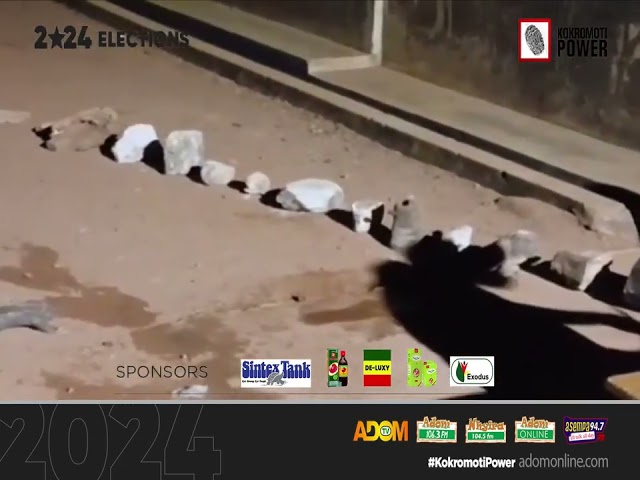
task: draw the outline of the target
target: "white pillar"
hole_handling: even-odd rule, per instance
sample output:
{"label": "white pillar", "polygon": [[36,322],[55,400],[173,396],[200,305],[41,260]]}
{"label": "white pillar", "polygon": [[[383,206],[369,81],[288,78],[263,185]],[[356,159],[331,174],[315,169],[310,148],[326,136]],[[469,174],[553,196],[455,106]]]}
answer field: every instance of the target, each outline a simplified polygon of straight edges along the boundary
{"label": "white pillar", "polygon": [[371,46],[371,53],[381,59],[382,55],[383,31],[383,27],[385,8],[386,0],[373,0],[374,4],[373,11],[372,39]]}

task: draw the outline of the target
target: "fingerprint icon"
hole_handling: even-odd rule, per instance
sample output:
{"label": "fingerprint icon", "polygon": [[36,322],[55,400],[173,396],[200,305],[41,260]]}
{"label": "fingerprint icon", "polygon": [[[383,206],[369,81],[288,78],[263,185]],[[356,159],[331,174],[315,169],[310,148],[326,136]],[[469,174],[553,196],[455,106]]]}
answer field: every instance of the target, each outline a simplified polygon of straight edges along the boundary
{"label": "fingerprint icon", "polygon": [[528,46],[531,52],[536,56],[537,56],[544,52],[545,48],[544,38],[541,32],[537,27],[533,25],[529,25],[525,31],[525,39]]}

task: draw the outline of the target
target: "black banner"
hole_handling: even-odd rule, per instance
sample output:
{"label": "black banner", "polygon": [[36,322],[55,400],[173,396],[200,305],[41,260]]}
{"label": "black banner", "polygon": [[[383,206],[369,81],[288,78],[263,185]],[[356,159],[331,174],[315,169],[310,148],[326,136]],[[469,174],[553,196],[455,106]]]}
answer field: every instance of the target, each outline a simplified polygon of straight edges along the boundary
{"label": "black banner", "polygon": [[632,437],[640,426],[639,404],[494,404],[466,402],[439,404],[343,404],[221,403],[201,404],[185,402],[180,404],[42,404],[0,405],[0,478],[22,478],[30,480],[145,480],[215,480],[271,478],[300,480],[354,475],[359,479],[388,479],[411,475],[425,476],[447,470],[499,478],[538,474],[556,478],[579,474],[581,478],[595,478],[603,475],[632,472],[637,461],[637,443]]}

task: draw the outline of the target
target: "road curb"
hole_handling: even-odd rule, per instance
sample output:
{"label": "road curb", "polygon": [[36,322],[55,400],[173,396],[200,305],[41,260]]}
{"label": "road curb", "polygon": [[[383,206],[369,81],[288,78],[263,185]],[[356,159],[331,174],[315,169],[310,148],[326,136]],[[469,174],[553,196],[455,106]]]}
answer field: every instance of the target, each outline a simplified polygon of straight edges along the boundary
{"label": "road curb", "polygon": [[[299,107],[307,109],[342,124],[383,145],[421,161],[449,171],[506,195],[533,197],[573,213],[584,226],[604,234],[621,237],[638,242],[638,232],[631,214],[624,204],[591,192],[587,190],[414,124],[312,83],[312,79],[292,76],[215,46],[211,43],[192,37],[188,47],[167,51],[201,67],[211,70],[236,82],[270,96],[280,97]],[[143,28],[158,30],[176,29],[190,31],[180,26],[183,15],[167,13],[161,24],[106,1],[74,2],[57,0],[74,10],[117,28],[129,30]],[[204,39],[207,35],[206,24],[199,21],[198,36]],[[188,23],[192,25],[198,20],[190,19]]]}

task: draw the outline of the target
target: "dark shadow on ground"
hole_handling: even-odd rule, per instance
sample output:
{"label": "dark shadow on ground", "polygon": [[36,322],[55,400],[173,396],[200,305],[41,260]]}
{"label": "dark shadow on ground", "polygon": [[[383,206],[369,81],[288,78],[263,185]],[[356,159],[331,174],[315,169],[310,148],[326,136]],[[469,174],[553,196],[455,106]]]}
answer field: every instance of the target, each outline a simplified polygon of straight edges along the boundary
{"label": "dark shadow on ground", "polygon": [[595,299],[616,307],[623,308],[630,308],[625,303],[623,297],[623,291],[627,279],[624,275],[611,271],[608,264],[599,273],[591,284],[586,290],[586,293]]}
{"label": "dark shadow on ground", "polygon": [[116,160],[112,150],[118,139],[118,137],[115,133],[106,138],[102,145],[100,145],[99,150],[102,155],[112,161]]}
{"label": "dark shadow on ground", "polygon": [[159,140],[155,140],[145,147],[142,162],[147,166],[154,170],[158,173],[165,174],[165,169],[164,148]]}
{"label": "dark shadow on ground", "polygon": [[34,127],[30,130],[39,138],[40,142],[39,147],[46,149],[47,143],[51,138],[53,134],[53,127],[47,127],[42,129]]}
{"label": "dark shadow on ground", "polygon": [[495,356],[496,366],[495,387],[487,389],[481,399],[608,399],[612,395],[604,389],[606,380],[610,375],[640,370],[640,355],[636,352],[613,351],[599,346],[568,328],[566,324],[603,324],[640,335],[640,324],[627,318],[599,313],[560,311],[511,302],[481,288],[482,284],[494,284],[496,280],[490,270],[501,261],[502,254],[494,244],[483,247],[473,246],[460,252],[437,235],[426,237],[408,253],[410,263],[386,262],[378,267],[378,280],[383,289],[386,302],[393,315],[404,328],[419,341],[446,359],[459,355]]}
{"label": "dark shadow on ground", "polygon": [[237,191],[238,192],[244,194],[247,186],[246,182],[238,180],[232,180],[227,186],[233,190]]}
{"label": "dark shadow on ground", "polygon": [[[596,276],[590,285],[586,288],[585,293],[596,300],[607,304],[613,307],[636,310],[625,303],[623,296],[623,291],[627,277],[621,274],[611,271],[611,265],[606,265]],[[556,284],[565,288],[568,288],[562,277],[555,272],[551,270],[549,260],[542,262],[529,262],[523,265],[522,269],[545,280]]]}
{"label": "dark shadow on ground", "polygon": [[521,269],[540,278],[560,286],[566,287],[565,283],[560,275],[559,275],[551,269],[551,261],[542,261],[538,258],[525,262],[521,267]]}
{"label": "dark shadow on ground", "polygon": [[276,209],[283,210],[283,208],[276,200],[278,195],[282,190],[281,188],[277,188],[269,191],[260,197],[260,203],[266,206]]}
{"label": "dark shadow on ground", "polygon": [[186,175],[188,179],[194,183],[199,185],[206,186],[202,179],[201,172],[201,168],[200,166],[196,166],[191,168],[187,175]]}
{"label": "dark shadow on ground", "polygon": [[[368,234],[383,246],[389,247],[391,238],[391,230],[382,223],[382,218],[372,218],[371,227]],[[335,209],[328,212],[326,215],[331,219],[337,223],[352,231],[354,230],[354,224],[353,213],[349,210]]]}

